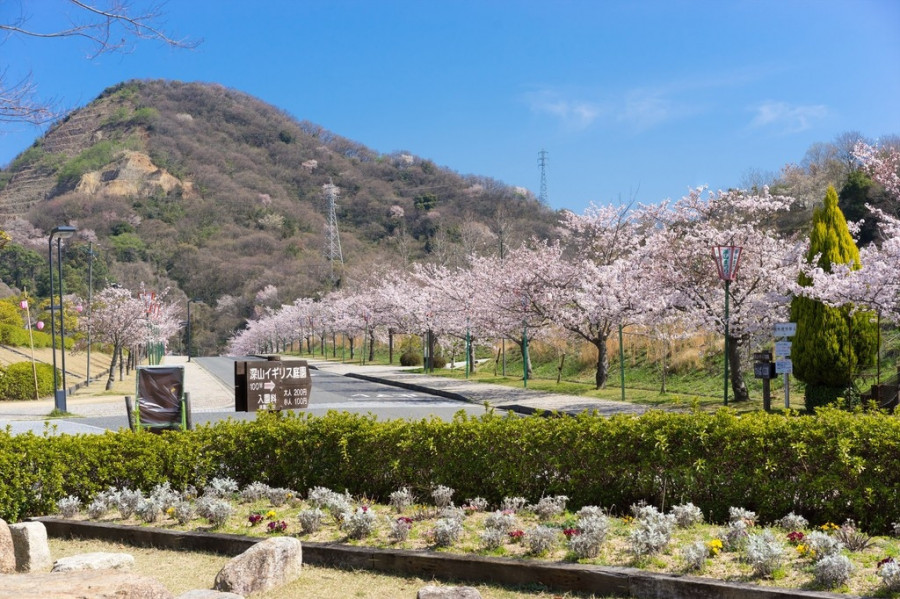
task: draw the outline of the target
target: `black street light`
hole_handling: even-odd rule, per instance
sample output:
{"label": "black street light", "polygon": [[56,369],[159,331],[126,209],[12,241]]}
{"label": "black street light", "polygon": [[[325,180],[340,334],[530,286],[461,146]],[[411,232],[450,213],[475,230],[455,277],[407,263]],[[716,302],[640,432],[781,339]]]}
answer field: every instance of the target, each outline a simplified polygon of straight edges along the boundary
{"label": "black street light", "polygon": [[196,303],[202,301],[196,298],[191,298],[187,300],[187,361],[190,362],[191,360],[191,339],[192,327],[191,312],[190,310],[192,302]]}
{"label": "black street light", "polygon": [[[55,409],[66,412],[66,378],[65,361],[63,303],[63,285],[61,251],[61,239],[73,237],[77,229],[72,226],[64,225],[52,228],[48,242],[48,261],[50,273],[50,296],[51,330],[53,353],[53,365]],[[62,370],[62,389],[58,389],[58,380],[56,362],[54,312],[57,308],[59,312]],[[53,240],[55,236],[57,241],[57,262],[59,282],[59,303],[55,308],[53,304],[54,299],[52,259]]]}
{"label": "black street light", "polygon": [[730,284],[736,277],[742,250],[742,246],[726,245],[718,245],[713,247],[713,252],[716,262],[718,277],[725,282],[725,328],[724,351],[725,355],[724,364],[724,405],[728,406],[729,360],[728,350],[729,328],[729,306]]}

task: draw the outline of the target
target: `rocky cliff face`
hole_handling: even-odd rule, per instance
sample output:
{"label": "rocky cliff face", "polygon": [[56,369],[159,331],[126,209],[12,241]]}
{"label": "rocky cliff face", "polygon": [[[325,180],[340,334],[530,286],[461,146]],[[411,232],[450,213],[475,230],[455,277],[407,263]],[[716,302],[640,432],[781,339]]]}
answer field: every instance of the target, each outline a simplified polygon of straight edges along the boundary
{"label": "rocky cliff face", "polygon": [[165,194],[180,190],[183,198],[195,194],[191,182],[183,182],[170,174],[164,169],[157,167],[148,155],[142,152],[124,150],[115,161],[100,170],[88,172],[82,176],[76,187],[76,191],[93,195],[103,195],[117,197],[131,197],[152,195],[161,192]]}

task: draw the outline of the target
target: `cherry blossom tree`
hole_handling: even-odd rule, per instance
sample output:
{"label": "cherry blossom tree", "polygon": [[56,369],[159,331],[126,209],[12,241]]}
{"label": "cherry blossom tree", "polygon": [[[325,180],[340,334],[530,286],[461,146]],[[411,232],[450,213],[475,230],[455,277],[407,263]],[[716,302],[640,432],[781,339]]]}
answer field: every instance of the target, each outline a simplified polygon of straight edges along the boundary
{"label": "cherry blossom tree", "polygon": [[749,399],[741,365],[741,351],[753,344],[755,336],[769,333],[774,323],[784,319],[799,268],[803,245],[797,240],[784,238],[776,233],[773,224],[778,213],[790,210],[794,202],[793,198],[770,195],[766,187],[757,195],[738,190],[712,192],[704,188],[697,188],[677,202],[642,208],[642,219],[646,223],[655,223],[641,250],[653,258],[652,277],[658,287],[656,293],[664,294],[669,308],[680,313],[696,327],[725,332],[725,289],[717,274],[712,255],[712,246],[735,244],[743,247],[737,278],[730,286],[730,302],[728,354],[732,392],[736,402]]}
{"label": "cherry blossom tree", "polygon": [[110,389],[114,381],[114,370],[124,348],[137,345],[146,338],[147,328],[146,306],[143,301],[132,296],[132,292],[124,288],[108,287],[95,295],[89,318],[82,320],[82,326],[90,325],[93,339],[112,346],[112,356],[106,388]]}

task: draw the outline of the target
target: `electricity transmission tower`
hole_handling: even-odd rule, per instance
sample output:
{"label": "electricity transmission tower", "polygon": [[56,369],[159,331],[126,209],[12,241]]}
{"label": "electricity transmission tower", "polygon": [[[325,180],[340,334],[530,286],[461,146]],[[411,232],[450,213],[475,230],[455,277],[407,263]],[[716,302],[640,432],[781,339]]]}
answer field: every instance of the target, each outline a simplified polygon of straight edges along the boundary
{"label": "electricity transmission tower", "polygon": [[336,213],[336,200],[339,190],[331,181],[327,184],[323,185],[327,203],[328,215],[326,226],[325,253],[331,267],[331,277],[332,285],[335,285],[340,277],[335,268],[335,262],[340,262],[339,273],[343,273],[343,260]]}
{"label": "electricity transmission tower", "polygon": [[539,200],[543,205],[548,205],[548,196],[546,175],[547,151],[542,148],[539,153],[538,163],[540,167],[541,171]]}

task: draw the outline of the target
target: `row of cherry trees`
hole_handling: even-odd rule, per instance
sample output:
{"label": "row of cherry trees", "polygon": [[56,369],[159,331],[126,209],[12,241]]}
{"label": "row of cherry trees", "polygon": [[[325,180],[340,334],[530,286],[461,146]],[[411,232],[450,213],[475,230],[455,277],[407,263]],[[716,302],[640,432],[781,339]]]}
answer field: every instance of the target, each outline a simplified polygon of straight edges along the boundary
{"label": "row of cherry trees", "polygon": [[[738,279],[731,284],[728,356],[735,400],[748,398],[740,365],[741,351],[771,337],[772,323],[786,320],[791,297],[800,292],[839,306],[850,302],[876,309],[884,317],[900,322],[900,292],[896,270],[900,264],[900,222],[889,214],[877,213],[884,241],[863,249],[861,271],[836,269],[828,274],[804,265],[805,239],[785,237],[776,230],[779,217],[795,206],[792,198],[738,191],[714,192],[700,187],[678,201],[638,207],[592,206],[582,215],[565,214],[562,242],[534,241],[499,257],[471,256],[465,268],[450,269],[432,265],[414,265],[409,272],[380,272],[352,291],[340,290],[315,301],[305,298],[267,312],[230,340],[229,352],[236,354],[270,351],[293,340],[340,333],[353,339],[365,335],[369,340],[432,331],[444,346],[461,346],[468,333],[474,343],[489,344],[503,338],[521,346],[525,329],[529,338],[558,335],[561,331],[592,344],[597,349],[596,386],[602,387],[608,379],[607,340],[620,327],[636,326],[664,341],[701,332],[725,332],[725,288],[717,274],[711,251],[712,245],[743,245]],[[898,152],[859,146],[856,153],[875,180],[897,194]],[[811,275],[815,284],[808,288],[796,285],[801,269]]]}

